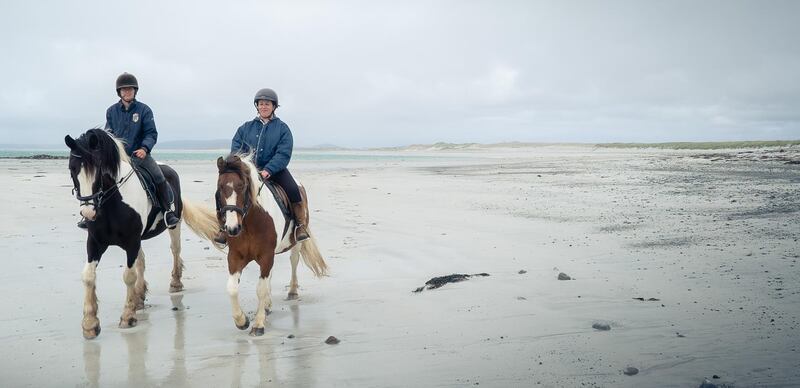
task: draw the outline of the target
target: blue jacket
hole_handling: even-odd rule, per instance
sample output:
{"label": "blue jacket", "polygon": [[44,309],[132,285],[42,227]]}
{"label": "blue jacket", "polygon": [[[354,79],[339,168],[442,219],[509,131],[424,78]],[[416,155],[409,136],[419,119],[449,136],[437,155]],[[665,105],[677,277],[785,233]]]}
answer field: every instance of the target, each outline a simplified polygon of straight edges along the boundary
{"label": "blue jacket", "polygon": [[151,152],[157,141],[158,135],[152,111],[147,105],[138,101],[134,100],[126,110],[121,100],[114,104],[107,109],[105,129],[125,142],[125,150],[129,156],[136,150],[140,148],[145,148],[148,154]]}
{"label": "blue jacket", "polygon": [[278,118],[274,116],[266,125],[262,123],[259,117],[245,123],[240,126],[232,140],[231,153],[244,153],[253,152],[253,161],[259,170],[266,170],[273,175],[285,169],[291,158],[293,147],[293,139],[289,126]]}

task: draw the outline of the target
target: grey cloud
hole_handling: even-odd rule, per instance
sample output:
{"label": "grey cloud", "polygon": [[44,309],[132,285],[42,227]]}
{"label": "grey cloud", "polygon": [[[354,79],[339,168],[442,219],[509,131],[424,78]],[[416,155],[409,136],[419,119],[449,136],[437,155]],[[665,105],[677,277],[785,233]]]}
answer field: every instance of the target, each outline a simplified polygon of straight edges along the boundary
{"label": "grey cloud", "polygon": [[18,2],[4,2],[0,23],[4,58],[0,64],[0,143],[28,143],[19,133],[35,134],[36,141],[55,144],[65,132],[74,134],[102,122],[105,108],[114,102],[113,80],[122,70],[137,74],[142,85],[140,98],[154,109],[162,140],[229,138],[237,126],[255,114],[250,102],[255,89],[267,86],[277,89],[282,99],[278,113],[291,125],[298,145],[332,143],[347,146],[376,146],[442,141],[648,141],[800,138],[800,28],[794,17],[800,13],[798,2],[648,2],[630,1],[598,2],[462,1],[385,3],[379,2],[237,2],[223,6],[201,2],[138,2],[136,7],[106,2],[56,3]]}

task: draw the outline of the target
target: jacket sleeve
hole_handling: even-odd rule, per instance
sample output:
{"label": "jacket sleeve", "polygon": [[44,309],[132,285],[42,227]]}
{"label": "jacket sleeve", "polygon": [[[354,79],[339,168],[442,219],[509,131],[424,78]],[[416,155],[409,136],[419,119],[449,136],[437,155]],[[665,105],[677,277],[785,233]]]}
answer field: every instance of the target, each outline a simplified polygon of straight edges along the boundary
{"label": "jacket sleeve", "polygon": [[249,147],[247,145],[244,141],[244,129],[246,124],[242,124],[237,130],[232,140],[231,145],[231,154],[240,153],[246,153]]}
{"label": "jacket sleeve", "polygon": [[152,110],[148,108],[143,113],[142,121],[143,139],[141,144],[147,151],[149,153],[151,152],[157,141],[158,134],[157,131]]}
{"label": "jacket sleeve", "polygon": [[282,123],[281,137],[277,145],[275,154],[266,164],[265,168],[271,175],[286,169],[290,161],[293,148],[293,138],[289,127],[284,123]]}

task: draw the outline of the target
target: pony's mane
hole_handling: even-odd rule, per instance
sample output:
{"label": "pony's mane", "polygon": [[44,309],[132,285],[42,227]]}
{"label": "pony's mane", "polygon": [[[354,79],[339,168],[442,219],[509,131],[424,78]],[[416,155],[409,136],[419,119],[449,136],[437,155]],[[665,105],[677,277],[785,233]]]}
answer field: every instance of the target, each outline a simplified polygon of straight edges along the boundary
{"label": "pony's mane", "polygon": [[[122,162],[130,163],[130,157],[126,154],[123,142],[107,131],[99,128],[92,128],[74,140],[80,148],[90,152],[89,156],[86,160],[90,166],[94,168],[102,166],[105,171],[108,171],[111,176],[116,179]],[[93,137],[97,139],[96,151],[91,151],[90,140]]]}
{"label": "pony's mane", "polygon": [[249,186],[250,194],[254,204],[261,206],[260,200],[258,197],[258,188],[260,183],[260,179],[258,171],[255,165],[252,161],[252,157],[253,153],[239,154],[241,153],[231,153],[226,159],[226,169],[236,172],[243,176],[245,175],[245,168],[249,174],[250,182]]}

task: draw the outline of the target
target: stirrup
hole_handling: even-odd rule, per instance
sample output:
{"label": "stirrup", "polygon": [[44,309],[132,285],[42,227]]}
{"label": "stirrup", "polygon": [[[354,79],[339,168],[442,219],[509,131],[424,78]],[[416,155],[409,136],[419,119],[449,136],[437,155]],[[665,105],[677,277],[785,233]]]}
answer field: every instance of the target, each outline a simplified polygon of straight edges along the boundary
{"label": "stirrup", "polygon": [[295,237],[295,241],[298,242],[304,241],[310,238],[310,236],[304,226],[300,225],[296,226],[294,231]]}
{"label": "stirrup", "polygon": [[227,238],[225,234],[221,232],[219,232],[213,239],[213,241],[219,244],[223,245],[227,245]]}
{"label": "stirrup", "polygon": [[[177,226],[180,221],[180,219],[175,215],[173,211],[167,211],[165,212],[164,213],[164,220],[165,224],[169,229],[173,229]],[[169,222],[169,218],[173,218],[174,222]]]}

